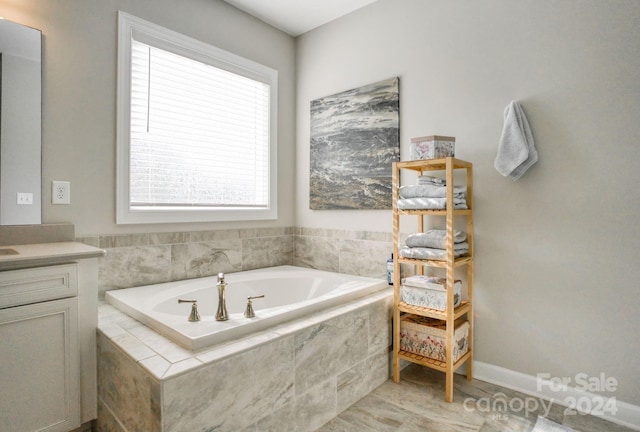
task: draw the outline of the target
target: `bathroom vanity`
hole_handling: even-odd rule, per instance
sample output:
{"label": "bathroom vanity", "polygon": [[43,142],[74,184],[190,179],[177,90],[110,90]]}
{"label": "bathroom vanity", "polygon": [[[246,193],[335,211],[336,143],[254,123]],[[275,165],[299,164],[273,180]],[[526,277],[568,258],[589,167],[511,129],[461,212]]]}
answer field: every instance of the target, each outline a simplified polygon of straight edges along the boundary
{"label": "bathroom vanity", "polygon": [[97,417],[97,391],[95,338],[97,323],[97,258],[104,255],[103,250],[75,242],[0,246],[0,389],[0,430],[8,432],[45,431],[67,432],[75,429]]}

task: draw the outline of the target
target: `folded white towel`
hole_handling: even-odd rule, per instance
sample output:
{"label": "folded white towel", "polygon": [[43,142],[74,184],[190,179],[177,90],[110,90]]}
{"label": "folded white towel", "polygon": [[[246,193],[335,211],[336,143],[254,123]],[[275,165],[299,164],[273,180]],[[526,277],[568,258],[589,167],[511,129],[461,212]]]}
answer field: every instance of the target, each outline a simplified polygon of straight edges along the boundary
{"label": "folded white towel", "polygon": [[528,168],[532,166],[538,159],[532,134],[524,112],[518,102],[512,100],[504,111],[504,124],[494,165],[497,171],[504,176],[508,176],[514,181],[520,178]]}
{"label": "folded white towel", "polygon": [[[446,230],[431,229],[423,233],[415,233],[409,234],[406,240],[406,247],[423,247],[445,249],[446,247]],[[466,233],[454,229],[454,243],[456,244],[464,242],[467,238]]]}
{"label": "folded white towel", "polygon": [[[441,210],[446,208],[446,198],[428,198],[420,197],[416,198],[398,199],[397,204],[398,209],[403,210]],[[467,209],[466,199],[454,198],[454,209]]]}
{"label": "folded white towel", "polygon": [[[442,291],[446,290],[446,278],[442,277],[431,276],[425,275],[415,275],[402,279],[401,281],[403,285],[414,287],[429,288],[429,289]],[[454,279],[454,286],[461,288],[462,285],[461,280]]]}
{"label": "folded white towel", "polygon": [[[455,254],[459,251],[468,251],[469,245],[468,247],[468,242],[464,241],[459,243],[454,243],[453,247]],[[446,248],[437,247],[429,246],[418,246],[416,245],[412,246],[408,244],[405,244],[405,247],[411,249],[427,249],[440,250],[446,252]]]}
{"label": "folded white towel", "polygon": [[446,180],[441,178],[427,175],[422,175],[418,176],[418,185],[427,185],[446,186]]}
{"label": "folded white towel", "polygon": [[[447,251],[443,249],[414,247],[404,247],[399,250],[400,256],[406,258],[423,259],[443,261],[447,259]],[[468,254],[468,246],[465,242],[459,245],[466,245],[467,247],[458,249],[454,247],[454,258]]]}
{"label": "folded white towel", "polygon": [[[445,198],[447,193],[447,187],[428,184],[423,184],[421,185],[407,185],[399,187],[399,194],[400,198]],[[466,198],[466,187],[462,186],[454,186],[453,188],[454,198],[459,198],[463,199]]]}

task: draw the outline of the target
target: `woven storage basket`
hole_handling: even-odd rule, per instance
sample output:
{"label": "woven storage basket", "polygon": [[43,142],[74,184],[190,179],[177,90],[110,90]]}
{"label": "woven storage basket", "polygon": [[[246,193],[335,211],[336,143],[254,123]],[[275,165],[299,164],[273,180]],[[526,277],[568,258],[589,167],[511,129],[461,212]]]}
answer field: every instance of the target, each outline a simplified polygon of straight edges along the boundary
{"label": "woven storage basket", "polygon": [[[401,317],[400,322],[400,349],[426,357],[441,361],[446,361],[446,325],[445,321],[436,319],[407,314]],[[468,351],[469,323],[463,319],[459,319],[455,321],[453,359],[454,363]]]}

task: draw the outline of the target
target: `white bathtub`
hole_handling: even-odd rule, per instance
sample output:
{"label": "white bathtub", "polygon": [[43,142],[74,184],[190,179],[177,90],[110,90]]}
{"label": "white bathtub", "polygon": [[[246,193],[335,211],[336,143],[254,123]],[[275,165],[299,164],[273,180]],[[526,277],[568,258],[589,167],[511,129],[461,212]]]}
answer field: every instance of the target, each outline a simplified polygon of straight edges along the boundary
{"label": "white bathtub", "polygon": [[[291,266],[281,266],[270,268],[225,274],[227,306],[229,321],[215,321],[218,299],[217,276],[124,289],[107,291],[105,299],[112,305],[182,346],[194,351],[219,343],[238,338],[331,307],[340,305],[388,287],[386,280],[341,274]],[[191,303],[178,303],[179,298],[197,300],[201,322],[188,322]],[[266,298],[253,300],[255,318],[243,317],[248,296],[262,295]]]}

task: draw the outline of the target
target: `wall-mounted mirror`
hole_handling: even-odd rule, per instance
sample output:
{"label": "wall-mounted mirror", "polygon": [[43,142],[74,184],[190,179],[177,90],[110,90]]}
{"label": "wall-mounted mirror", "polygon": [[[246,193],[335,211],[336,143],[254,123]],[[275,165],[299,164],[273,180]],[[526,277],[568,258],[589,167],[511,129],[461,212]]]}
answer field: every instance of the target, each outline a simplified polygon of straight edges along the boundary
{"label": "wall-mounted mirror", "polygon": [[0,19],[0,225],[41,224],[41,31],[5,20]]}

